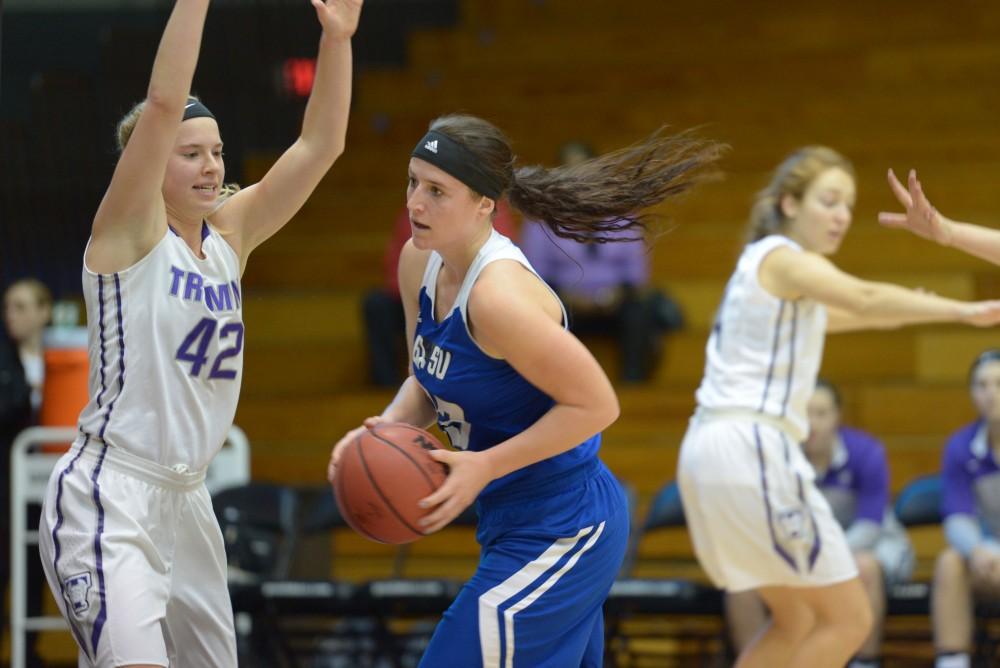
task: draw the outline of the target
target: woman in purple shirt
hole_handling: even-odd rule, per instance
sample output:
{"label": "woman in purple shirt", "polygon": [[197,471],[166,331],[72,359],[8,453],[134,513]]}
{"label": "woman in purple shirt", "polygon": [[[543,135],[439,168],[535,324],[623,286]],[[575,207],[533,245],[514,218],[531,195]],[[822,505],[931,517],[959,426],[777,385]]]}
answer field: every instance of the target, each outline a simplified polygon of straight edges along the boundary
{"label": "woman in purple shirt", "polygon": [[1000,594],[1000,466],[1000,349],[988,349],[977,357],[970,370],[970,394],[979,418],[955,432],[946,445],[942,463],[942,514],[948,546],[938,557],[934,575],[932,598],[932,616],[938,668],[969,668],[973,629],[974,600],[999,600]]}
{"label": "woman in purple shirt", "polygon": [[[629,382],[648,380],[655,369],[663,333],[680,328],[684,322],[679,307],[661,291],[650,286],[650,253],[648,245],[640,240],[611,243],[588,243],[554,236],[540,221],[526,221],[522,229],[521,249],[541,277],[556,290],[569,311],[571,329],[575,334],[615,332],[620,350],[622,380]],[[589,145],[574,140],[560,147],[561,164],[570,168],[594,156]]]}

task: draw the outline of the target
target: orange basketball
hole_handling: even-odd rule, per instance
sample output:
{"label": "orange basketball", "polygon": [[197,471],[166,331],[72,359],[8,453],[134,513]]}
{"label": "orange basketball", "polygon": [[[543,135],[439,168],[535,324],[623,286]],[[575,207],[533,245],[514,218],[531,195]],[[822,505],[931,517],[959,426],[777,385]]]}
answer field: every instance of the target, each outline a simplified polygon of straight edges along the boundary
{"label": "orange basketball", "polygon": [[334,493],[341,513],[349,525],[362,535],[381,543],[400,544],[414,541],[425,535],[418,522],[428,511],[418,507],[418,501],[432,493],[443,483],[447,475],[446,467],[429,456],[428,451],[442,448],[440,442],[424,429],[401,423],[382,423],[362,433],[347,445],[341,454],[333,482]]}

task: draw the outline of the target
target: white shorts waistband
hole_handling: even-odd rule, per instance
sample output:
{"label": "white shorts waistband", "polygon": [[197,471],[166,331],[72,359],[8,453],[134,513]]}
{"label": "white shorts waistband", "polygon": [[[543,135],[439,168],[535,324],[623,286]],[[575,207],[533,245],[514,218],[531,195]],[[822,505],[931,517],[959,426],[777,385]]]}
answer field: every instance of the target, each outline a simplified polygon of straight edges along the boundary
{"label": "white shorts waistband", "polygon": [[159,486],[182,491],[188,491],[196,489],[202,485],[206,476],[206,470],[190,471],[185,468],[170,468],[137,456],[92,436],[81,434],[73,444],[69,453],[92,462],[100,464],[118,472]]}
{"label": "white shorts waistband", "polygon": [[693,417],[692,421],[696,423],[704,421],[727,420],[733,420],[755,422],[772,426],[783,431],[797,443],[803,441],[807,435],[803,434],[801,430],[788,419],[748,409],[736,408],[717,409],[698,406]]}

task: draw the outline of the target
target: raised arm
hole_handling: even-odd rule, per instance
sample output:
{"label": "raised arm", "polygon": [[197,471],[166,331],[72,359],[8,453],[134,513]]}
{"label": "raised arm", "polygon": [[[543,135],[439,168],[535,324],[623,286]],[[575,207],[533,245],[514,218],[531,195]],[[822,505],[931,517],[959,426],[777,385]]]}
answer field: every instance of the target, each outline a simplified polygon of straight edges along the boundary
{"label": "raised arm", "polygon": [[313,89],[306,107],[301,134],[294,144],[282,154],[260,182],[238,192],[212,216],[212,223],[225,233],[244,263],[252,250],[284,226],[301,207],[344,149],[351,95],[352,52],[350,40],[358,25],[363,0],[311,0],[322,28]]}
{"label": "raised arm", "polygon": [[912,324],[940,322],[963,322],[979,326],[988,326],[1000,322],[1000,302],[963,302],[890,284],[863,280],[841,271],[827,259],[815,253],[797,251],[787,247],[780,247],[768,254],[761,264],[759,275],[760,282],[769,292],[784,299],[810,298],[830,307],[828,331],[869,328],[891,328]]}
{"label": "raised arm", "polygon": [[168,161],[183,114],[197,62],[205,19],[210,0],[177,0],[169,18],[156,54],[143,111],[117,164],[111,182],[94,218],[88,261],[106,271],[127,267],[145,255],[166,232],[166,212],[161,190]]}
{"label": "raised arm", "polygon": [[1000,264],[1000,230],[952,220],[940,214],[929,201],[925,194],[914,170],[909,171],[907,188],[901,183],[890,168],[888,172],[888,179],[891,190],[906,211],[902,213],[880,212],[878,218],[880,223],[887,227],[906,229],[920,236],[934,241],[944,246],[949,246],[996,264]]}

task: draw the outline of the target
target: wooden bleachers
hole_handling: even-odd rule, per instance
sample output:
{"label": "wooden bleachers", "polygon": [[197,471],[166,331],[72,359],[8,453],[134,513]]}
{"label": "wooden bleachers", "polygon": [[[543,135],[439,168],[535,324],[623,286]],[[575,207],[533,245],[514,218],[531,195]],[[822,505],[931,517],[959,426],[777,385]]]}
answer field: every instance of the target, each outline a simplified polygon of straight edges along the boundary
{"label": "wooden bleachers", "polygon": [[[604,458],[646,498],[674,473],[676,454],[701,373],[704,343],[722,290],[739,250],[749,203],[780,157],[804,143],[827,143],[849,154],[858,168],[859,200],[853,228],[835,262],[849,272],[967,299],[1000,296],[997,270],[982,261],[876,225],[875,213],[895,205],[884,182],[885,169],[916,166],[936,204],[953,216],[989,223],[999,215],[992,186],[1000,176],[1000,135],[995,134],[996,72],[1000,66],[1000,8],[983,4],[962,13],[940,8],[915,12],[902,0],[874,4],[855,0],[829,7],[784,7],[776,13],[711,1],[688,7],[654,1],[609,4],[598,0],[513,0],[501,3],[466,0],[458,29],[420,31],[411,39],[407,69],[362,72],[357,82],[347,152],[293,223],[256,252],[246,275],[247,358],[243,395],[237,418],[252,439],[257,476],[295,482],[321,482],[330,446],[342,433],[385,405],[392,394],[367,388],[359,302],[364,290],[381,284],[381,253],[404,195],[405,165],[410,148],[436,114],[459,110],[485,115],[508,132],[522,161],[551,163],[560,142],[583,137],[604,151],[638,139],[666,122],[676,129],[703,124],[702,134],[728,142],[733,148],[722,164],[726,179],[705,186],[664,210],[666,230],[653,250],[654,281],[676,297],[687,315],[688,329],[669,339],[652,383],[621,389],[622,417],[606,434]],[[935,470],[946,435],[972,417],[965,385],[966,365],[981,348],[1000,343],[993,331],[939,326],[830,336],[822,373],[843,386],[847,421],[878,434],[888,447],[895,491],[915,475]],[[346,574],[358,576],[389,565],[392,556],[382,547],[344,536],[337,552],[356,556],[340,563]],[[464,537],[422,541],[414,555],[465,554]],[[647,547],[648,554],[691,554],[682,531]],[[587,341],[613,377],[618,360],[612,341]],[[263,173],[274,156],[260,155],[245,165],[249,182]],[[918,541],[925,564],[941,543],[933,537]]]}

